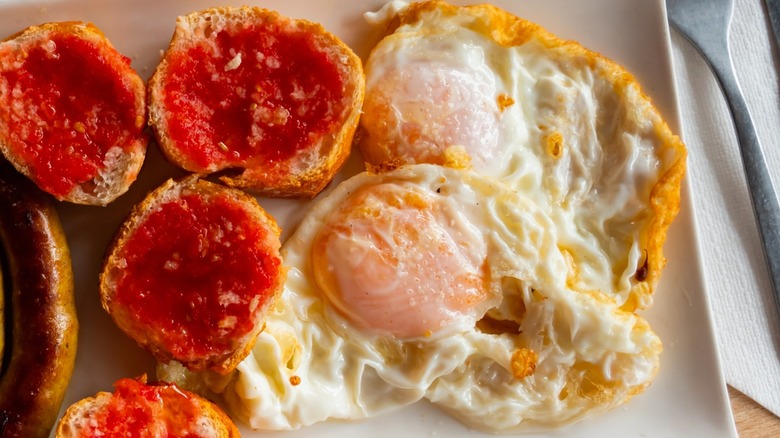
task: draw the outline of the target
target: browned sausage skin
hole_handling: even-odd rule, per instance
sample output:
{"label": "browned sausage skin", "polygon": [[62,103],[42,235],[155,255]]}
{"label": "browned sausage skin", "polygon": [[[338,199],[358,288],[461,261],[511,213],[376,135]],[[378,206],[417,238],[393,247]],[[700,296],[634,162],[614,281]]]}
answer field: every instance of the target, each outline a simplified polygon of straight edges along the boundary
{"label": "browned sausage skin", "polygon": [[5,345],[0,383],[0,437],[47,437],[55,421],[73,370],[76,352],[78,327],[74,300],[71,261],[65,238],[56,211],[49,198],[3,160],[0,164],[0,235],[5,305]]}

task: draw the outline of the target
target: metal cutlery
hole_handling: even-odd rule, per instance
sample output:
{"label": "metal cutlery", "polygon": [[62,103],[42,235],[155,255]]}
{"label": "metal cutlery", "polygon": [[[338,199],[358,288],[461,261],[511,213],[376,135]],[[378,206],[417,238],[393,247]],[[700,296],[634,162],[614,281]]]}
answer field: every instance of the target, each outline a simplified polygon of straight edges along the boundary
{"label": "metal cutlery", "polygon": [[766,5],[771,27],[774,35],[778,50],[780,50],[780,0],[765,0]]}
{"label": "metal cutlery", "polygon": [[754,126],[735,74],[729,48],[728,37],[733,11],[733,0],[666,0],[669,22],[682,33],[702,54],[714,73],[729,105],[736,131],[746,179],[768,269],[771,287],[774,295],[778,313],[780,314],[780,207]]}

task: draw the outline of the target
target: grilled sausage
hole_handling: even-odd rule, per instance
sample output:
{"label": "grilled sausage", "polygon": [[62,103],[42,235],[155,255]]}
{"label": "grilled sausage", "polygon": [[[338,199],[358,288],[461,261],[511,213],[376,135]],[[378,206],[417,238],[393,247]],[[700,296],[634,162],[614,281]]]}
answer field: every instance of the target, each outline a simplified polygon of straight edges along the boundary
{"label": "grilled sausage", "polygon": [[0,165],[0,239],[2,246],[3,289],[6,307],[5,316],[5,347],[0,385],[0,437],[47,437],[55,422],[72,373],[76,354],[78,325],[75,310],[71,261],[65,238],[55,209],[48,197],[4,161]]}

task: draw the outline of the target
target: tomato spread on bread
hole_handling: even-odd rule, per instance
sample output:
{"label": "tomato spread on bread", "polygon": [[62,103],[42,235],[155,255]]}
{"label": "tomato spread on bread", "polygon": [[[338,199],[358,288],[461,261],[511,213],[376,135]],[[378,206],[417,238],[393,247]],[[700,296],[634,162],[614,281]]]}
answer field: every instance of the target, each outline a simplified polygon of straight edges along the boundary
{"label": "tomato spread on bread", "polygon": [[[125,378],[116,382],[113,396],[107,404],[93,417],[90,426],[95,429],[82,433],[82,437],[103,436],[107,433],[119,437],[123,431],[130,432],[147,429],[156,422],[164,423],[170,428],[169,432],[176,436],[191,436],[192,431],[188,430],[200,413],[199,407],[193,403],[187,395],[177,390],[175,386],[160,387],[156,386],[148,386],[134,379]],[[176,403],[176,412],[171,412],[163,408],[170,403]]]}
{"label": "tomato spread on bread", "polygon": [[239,437],[239,433],[234,423],[219,407],[194,393],[183,390],[172,384],[159,383],[147,384],[145,375],[136,379],[124,378],[115,382],[113,394],[101,392],[95,396],[84,399],[69,407],[58,424],[56,438],[76,438],[142,436],[147,437],[218,438]]}
{"label": "tomato spread on bread", "polygon": [[[53,23],[42,27],[28,29],[14,38],[0,44],[0,142],[6,156],[41,188],[59,199],[67,199],[78,185],[85,192],[112,191],[100,185],[111,184],[124,185],[121,192],[134,180],[142,161],[147,139],[143,131],[145,124],[145,110],[143,106],[144,84],[130,66],[130,59],[117,52],[95,27],[72,23]],[[103,181],[114,179],[106,176],[119,166],[130,167],[129,175],[117,177],[116,183]],[[136,163],[123,163],[123,154],[137,154]],[[103,199],[96,202],[80,202],[104,204],[112,199]]]}
{"label": "tomato spread on bread", "polygon": [[171,54],[164,83],[169,135],[177,141],[180,149],[202,170],[227,164],[240,164],[253,157],[269,161],[289,158],[299,149],[311,144],[311,137],[319,137],[330,130],[344,108],[338,104],[343,98],[343,84],[333,60],[325,53],[317,49],[314,37],[309,33],[266,25],[253,25],[230,32],[223,30],[212,39]]}
{"label": "tomato spread on bread", "polygon": [[279,227],[251,197],[238,190],[190,177],[180,182],[169,181],[151,194],[135,208],[119,232],[107,258],[101,282],[101,292],[105,307],[123,330],[162,361],[176,360],[195,370],[210,369],[227,373],[246,355],[263,323],[265,312],[280,290],[284,276],[279,249]]}
{"label": "tomato spread on bread", "polygon": [[285,17],[273,11],[251,7],[209,9],[178,17],[174,34],[170,44],[149,82],[149,123],[165,156],[172,162],[185,170],[201,173],[222,172],[221,180],[228,185],[264,195],[282,197],[314,196],[330,182],[348,157],[361,108],[365,86],[361,61],[348,46],[317,23]]}
{"label": "tomato spread on bread", "polygon": [[280,267],[280,258],[263,251],[251,242],[264,241],[268,231],[254,223],[246,211],[224,196],[215,196],[207,201],[196,195],[185,195],[172,202],[160,205],[129,237],[120,254],[127,264],[125,273],[117,285],[116,302],[130,309],[142,322],[166,333],[166,342],[172,353],[186,356],[206,354],[210,351],[228,349],[232,338],[244,335],[254,329],[253,313],[261,308],[271,296],[274,278]]}

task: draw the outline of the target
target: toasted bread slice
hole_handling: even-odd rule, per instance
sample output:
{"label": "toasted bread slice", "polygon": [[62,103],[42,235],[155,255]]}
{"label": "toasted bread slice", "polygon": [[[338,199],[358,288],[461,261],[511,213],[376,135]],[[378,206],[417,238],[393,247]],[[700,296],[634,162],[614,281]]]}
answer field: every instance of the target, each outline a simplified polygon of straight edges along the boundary
{"label": "toasted bread slice", "polygon": [[146,375],[135,379],[122,379],[116,382],[114,393],[100,392],[93,397],[86,398],[70,406],[59,421],[56,431],[55,438],[82,438],[98,436],[188,437],[218,438],[239,437],[240,433],[231,418],[215,404],[195,394],[179,388],[173,384],[146,384]]}
{"label": "toasted bread slice", "polygon": [[144,131],[146,116],[144,82],[130,66],[130,59],[120,54],[95,25],[79,22],[59,22],[30,27],[0,43],[0,152],[22,173],[32,180],[42,189],[58,199],[80,204],[106,205],[125,192],[136,178],[143,163],[149,138]]}
{"label": "toasted bread slice", "polygon": [[255,7],[209,9],[178,18],[172,41],[149,83],[150,124],[165,156],[173,163],[187,170],[200,173],[224,172],[222,182],[259,194],[281,197],[315,196],[330,182],[348,157],[362,104],[365,84],[361,61],[345,44],[318,24],[284,17],[275,12]]}
{"label": "toasted bread slice", "polygon": [[177,361],[194,371],[210,369],[223,374],[231,371],[247,355],[263,325],[265,313],[281,291],[285,276],[280,255],[280,230],[275,221],[257,203],[255,199],[242,191],[202,180],[194,175],[179,181],[169,180],[136,205],[118,232],[108,250],[100,280],[101,301],[104,307],[123,331],[162,362]]}

